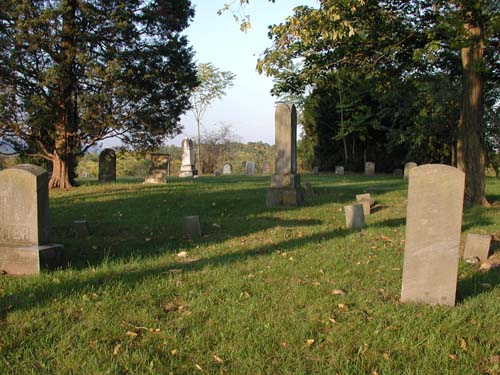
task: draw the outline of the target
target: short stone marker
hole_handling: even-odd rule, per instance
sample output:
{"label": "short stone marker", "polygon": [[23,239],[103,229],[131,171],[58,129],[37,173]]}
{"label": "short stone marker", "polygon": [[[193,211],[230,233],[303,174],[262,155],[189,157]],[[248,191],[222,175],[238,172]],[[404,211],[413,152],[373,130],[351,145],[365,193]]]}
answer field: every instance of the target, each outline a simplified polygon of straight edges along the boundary
{"label": "short stone marker", "polygon": [[300,176],[297,172],[296,138],[297,120],[296,109],[294,105],[290,106],[284,103],[278,103],[275,114],[275,143],[276,147],[275,160],[275,172],[271,177],[271,187],[267,190],[266,197],[266,207],[287,206],[300,206],[304,204],[304,199],[305,191],[300,185]]}
{"label": "short stone marker", "polygon": [[360,229],[364,228],[365,224],[365,220],[363,208],[363,204],[355,204],[353,205],[349,205],[344,207],[345,216],[346,224],[346,228],[351,229]]}
{"label": "short stone marker", "polygon": [[167,183],[167,177],[170,176],[170,155],[165,153],[152,153],[150,154],[152,164],[148,173],[148,175],[145,179],[145,183],[153,183],[158,184]]}
{"label": "short stone marker", "polygon": [[87,238],[91,234],[88,222],[87,220],[76,220],[74,221],[73,222],[73,229],[75,233],[77,238]]}
{"label": "short stone marker", "polygon": [[22,164],[0,171],[0,271],[15,275],[39,274],[41,267],[53,268],[61,265],[62,245],[50,244],[49,225],[48,175],[46,170],[38,166],[27,164]]}
{"label": "short stone marker", "polygon": [[397,169],[394,169],[393,174],[395,176],[403,176],[403,170],[399,168],[395,168]]}
{"label": "short stone marker", "polygon": [[191,239],[197,239],[201,238],[202,234],[201,226],[200,223],[199,216],[186,216],[184,219],[184,225],[187,236]]}
{"label": "short stone marker", "polygon": [[344,175],[344,166],[336,166],[335,169],[335,175]]}
{"label": "short stone marker", "polygon": [[181,168],[179,177],[195,177],[198,173],[195,167],[194,155],[193,148],[193,143],[191,139],[185,138],[182,142],[182,148],[183,150]]}
{"label": "short stone marker", "polygon": [[413,168],[417,167],[417,163],[413,162],[406,162],[404,166],[404,179],[408,179],[409,177],[409,171]]}
{"label": "short stone marker", "polygon": [[107,148],[100,153],[99,158],[99,167],[98,178],[99,182],[103,182],[105,183],[112,182],[116,182],[116,154],[114,150]]}
{"label": "short stone marker", "polygon": [[312,170],[312,174],[317,174],[319,172],[319,168],[318,166],[314,166]]}
{"label": "short stone marker", "polygon": [[375,199],[372,199],[370,194],[368,193],[363,193],[365,194],[360,194],[356,195],[356,200],[358,203],[362,203],[363,201],[367,201],[369,202],[369,206],[372,207],[375,203],[376,202]]}
{"label": "short stone marker", "polygon": [[245,164],[245,168],[244,173],[245,175],[249,175],[251,176],[255,175],[255,171],[256,167],[254,162],[252,161],[247,161]]}
{"label": "short stone marker", "polygon": [[449,166],[438,164],[430,164],[412,168],[409,173],[409,179],[405,247],[401,298],[401,302],[411,302],[454,306],[455,302],[457,281],[459,251],[463,205],[465,174],[457,169]]}
{"label": "short stone marker", "polygon": [[217,177],[221,175],[221,173],[219,169],[215,169],[214,172],[214,176],[218,176]]}
{"label": "short stone marker", "polygon": [[222,174],[225,175],[231,175],[233,172],[233,168],[231,164],[230,163],[226,163],[223,165]]}
{"label": "short stone marker", "polygon": [[492,237],[491,235],[486,235],[469,233],[467,234],[464,251],[463,258],[468,259],[478,258],[480,262],[485,262],[488,258]]}
{"label": "short stone marker", "polygon": [[375,173],[375,163],[370,161],[367,161],[365,164],[365,170],[364,174],[368,176],[373,176]]}

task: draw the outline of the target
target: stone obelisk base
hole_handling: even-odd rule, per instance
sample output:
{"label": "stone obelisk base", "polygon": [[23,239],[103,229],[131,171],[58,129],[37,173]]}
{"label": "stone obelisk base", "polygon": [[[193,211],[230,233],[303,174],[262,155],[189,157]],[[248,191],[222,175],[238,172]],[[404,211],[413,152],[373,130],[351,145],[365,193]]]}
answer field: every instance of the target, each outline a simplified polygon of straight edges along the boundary
{"label": "stone obelisk base", "polygon": [[300,175],[291,174],[287,175],[281,175],[275,174],[271,176],[271,186],[266,193],[266,207],[292,207],[304,205],[305,190],[300,185]]}
{"label": "stone obelisk base", "polygon": [[26,275],[39,274],[41,268],[54,269],[62,265],[63,256],[62,255],[63,245],[56,244],[38,245],[14,245],[0,244],[0,272],[4,272],[10,275]]}

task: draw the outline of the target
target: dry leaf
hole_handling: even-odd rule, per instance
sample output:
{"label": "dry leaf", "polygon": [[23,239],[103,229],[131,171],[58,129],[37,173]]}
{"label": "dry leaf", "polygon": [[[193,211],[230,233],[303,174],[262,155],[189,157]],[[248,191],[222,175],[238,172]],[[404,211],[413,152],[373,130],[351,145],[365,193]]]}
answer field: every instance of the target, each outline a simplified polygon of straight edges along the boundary
{"label": "dry leaf", "polygon": [[347,307],[345,304],[341,303],[342,304],[338,304],[338,308],[341,309],[346,309]]}
{"label": "dry leaf", "polygon": [[125,335],[129,337],[136,337],[139,335],[135,332],[129,331],[127,331]]}
{"label": "dry leaf", "polygon": [[389,360],[390,358],[390,354],[388,353],[383,353],[383,357],[385,360]]}
{"label": "dry leaf", "polygon": [[333,290],[329,293],[332,295],[343,295],[346,293],[342,290],[338,289],[334,290]]}
{"label": "dry leaf", "polygon": [[119,354],[121,346],[121,344],[117,344],[114,348],[113,352],[113,356],[114,354],[115,356]]}
{"label": "dry leaf", "polygon": [[310,339],[306,340],[306,345],[308,346],[312,346],[314,344],[315,340],[313,339]]}
{"label": "dry leaf", "polygon": [[221,364],[223,363],[223,361],[219,356],[215,355],[213,357],[215,361]]}
{"label": "dry leaf", "polygon": [[453,354],[449,354],[449,358],[452,360],[456,360],[457,359],[457,355]]}
{"label": "dry leaf", "polygon": [[195,364],[196,371],[197,370],[202,372],[206,372],[202,369],[202,367],[197,364]]}
{"label": "dry leaf", "polygon": [[378,372],[374,370],[375,371],[372,371],[370,375],[378,375]]}
{"label": "dry leaf", "polygon": [[321,285],[320,282],[315,282],[311,283],[313,286],[319,287]]}
{"label": "dry leaf", "polygon": [[97,340],[94,340],[89,342],[89,346],[93,348],[96,348],[97,344]]}
{"label": "dry leaf", "polygon": [[335,324],[336,323],[337,323],[335,319],[334,318],[330,318],[329,320],[330,322]]}
{"label": "dry leaf", "polygon": [[188,254],[186,251],[181,251],[183,252],[179,252],[177,255],[178,257],[185,258],[189,255]]}
{"label": "dry leaf", "polygon": [[394,241],[390,238],[386,236],[381,234],[380,236],[381,240],[385,241],[386,242],[392,242]]}
{"label": "dry leaf", "polygon": [[495,355],[491,357],[490,358],[490,363],[495,364],[499,364],[500,362],[500,355]]}
{"label": "dry leaf", "polygon": [[173,349],[170,351],[171,355],[176,355],[178,351],[176,350],[178,349]]}
{"label": "dry leaf", "polygon": [[465,340],[465,339],[462,338],[461,341],[460,346],[463,351],[467,351],[467,344]]}

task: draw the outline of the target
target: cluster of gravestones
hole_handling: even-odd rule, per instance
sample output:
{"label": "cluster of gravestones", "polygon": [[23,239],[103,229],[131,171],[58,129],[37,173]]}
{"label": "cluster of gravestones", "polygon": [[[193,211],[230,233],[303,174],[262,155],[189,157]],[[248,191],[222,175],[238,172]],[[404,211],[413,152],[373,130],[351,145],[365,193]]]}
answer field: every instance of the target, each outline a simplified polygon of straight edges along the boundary
{"label": "cluster of gravestones", "polygon": [[[453,167],[437,164],[417,166],[413,163],[406,163],[404,174],[409,180],[401,301],[432,304],[455,305],[465,177],[464,173]],[[0,172],[0,271],[12,274],[37,274],[42,266],[52,267],[60,262],[62,246],[49,243],[48,180],[47,172],[39,167],[31,165],[19,165]],[[266,207],[289,206],[300,206],[304,204],[306,190],[312,195],[312,186],[305,183],[306,189],[301,186],[300,176],[297,172],[296,137],[297,116],[295,107],[280,103],[277,107],[275,117],[276,139],[275,172],[271,177],[271,184],[266,193]],[[365,216],[370,215],[375,202],[369,194],[356,195],[357,203],[344,208],[347,228],[359,229],[365,227]],[[468,234],[463,257],[470,262],[485,262],[489,252],[491,236],[486,235]],[[150,175],[157,180],[164,180],[169,173],[164,170],[169,158],[163,154],[153,154],[154,161]],[[183,140],[184,153],[181,174],[195,176],[191,140]],[[199,216],[188,216],[184,220],[187,235],[193,239],[201,237],[202,233]],[[88,223],[84,220],[74,222],[75,233],[82,237],[89,235]],[[374,173],[374,163],[367,162],[367,173]],[[113,172],[103,169],[99,176],[113,176]],[[113,153],[109,152],[102,157],[113,161]],[[222,173],[227,173],[226,165]]]}
{"label": "cluster of gravestones", "polygon": [[[393,176],[404,176],[404,179],[408,179],[409,174],[409,170],[417,166],[417,164],[413,162],[407,162],[404,167],[404,171],[398,168],[393,171]],[[364,174],[367,176],[375,176],[375,162],[367,161],[365,164]],[[335,166],[335,175],[345,175],[345,170],[344,166]],[[312,171],[313,174],[317,174],[319,171],[319,167],[315,166]]]}

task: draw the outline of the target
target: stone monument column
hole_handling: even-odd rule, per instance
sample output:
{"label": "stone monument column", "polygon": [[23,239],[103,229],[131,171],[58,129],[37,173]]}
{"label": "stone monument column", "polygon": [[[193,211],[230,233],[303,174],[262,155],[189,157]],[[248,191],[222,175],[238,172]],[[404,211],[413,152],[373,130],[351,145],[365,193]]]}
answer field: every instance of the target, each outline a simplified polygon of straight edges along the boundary
{"label": "stone monument column", "polygon": [[303,205],[305,192],[300,185],[300,175],[297,174],[297,166],[296,143],[297,121],[296,109],[294,105],[290,106],[284,103],[278,103],[275,114],[275,145],[276,149],[275,160],[275,172],[271,177],[271,187],[267,190],[266,199],[266,207],[285,206],[298,206]]}
{"label": "stone monument column", "polygon": [[198,174],[197,169],[196,171],[195,165],[193,147],[193,143],[191,139],[185,138],[182,142],[182,147],[183,151],[181,168],[180,172],[179,177],[192,177]]}

